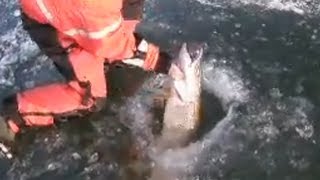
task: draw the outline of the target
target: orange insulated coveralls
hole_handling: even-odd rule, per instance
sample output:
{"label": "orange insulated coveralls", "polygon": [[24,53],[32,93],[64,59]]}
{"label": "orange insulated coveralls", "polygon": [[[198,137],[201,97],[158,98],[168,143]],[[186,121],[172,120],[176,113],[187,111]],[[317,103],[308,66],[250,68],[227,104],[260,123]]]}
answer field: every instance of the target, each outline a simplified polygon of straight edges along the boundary
{"label": "orange insulated coveralls", "polygon": [[[133,32],[139,20],[124,20],[121,12],[122,8],[122,0],[20,0],[21,6],[24,13],[30,18],[42,24],[48,24],[55,28],[57,33],[59,42],[62,47],[68,49],[68,60],[73,70],[75,77],[70,81],[66,83],[57,83],[34,88],[20,93],[16,96],[17,108],[22,119],[27,126],[44,126],[54,124],[54,116],[57,114],[65,114],[80,110],[91,110],[95,105],[97,98],[105,98],[107,95],[107,88],[104,71],[104,62],[106,61],[110,63],[127,59],[132,58],[137,48],[137,43]],[[149,43],[147,47],[146,57],[140,67],[146,70],[153,70],[157,63],[159,55],[159,48]],[[14,132],[18,132],[19,128],[13,119],[8,121],[9,125]]]}

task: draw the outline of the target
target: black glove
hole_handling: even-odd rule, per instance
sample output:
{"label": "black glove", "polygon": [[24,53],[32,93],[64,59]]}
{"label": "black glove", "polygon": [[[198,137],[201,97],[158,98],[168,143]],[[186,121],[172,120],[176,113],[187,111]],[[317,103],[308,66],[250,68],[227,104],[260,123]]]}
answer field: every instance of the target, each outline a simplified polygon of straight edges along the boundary
{"label": "black glove", "polygon": [[[167,74],[171,64],[172,60],[172,58],[169,53],[163,50],[162,48],[157,45],[160,49],[159,56],[157,63],[155,66],[154,71],[158,73],[162,73]],[[139,45],[144,43],[141,42],[143,41],[147,42],[148,45],[150,43],[144,38],[149,34],[146,34],[147,31],[151,29],[152,29],[153,25],[151,23],[141,22],[137,24],[134,35],[136,39],[136,47],[137,47],[141,46]],[[139,50],[135,52],[134,58],[142,59],[142,60],[146,59],[146,52],[144,51],[140,51],[139,48],[137,49]]]}

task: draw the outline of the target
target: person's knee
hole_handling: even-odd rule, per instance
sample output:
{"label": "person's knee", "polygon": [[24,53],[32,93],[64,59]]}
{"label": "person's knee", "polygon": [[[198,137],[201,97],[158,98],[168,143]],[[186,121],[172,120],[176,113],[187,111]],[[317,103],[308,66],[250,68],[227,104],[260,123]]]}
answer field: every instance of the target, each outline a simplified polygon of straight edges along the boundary
{"label": "person's knee", "polygon": [[35,20],[40,23],[45,24],[49,23],[48,22],[47,18],[44,15],[40,9],[36,1],[37,0],[20,0],[20,3],[21,11],[27,15],[29,17]]}

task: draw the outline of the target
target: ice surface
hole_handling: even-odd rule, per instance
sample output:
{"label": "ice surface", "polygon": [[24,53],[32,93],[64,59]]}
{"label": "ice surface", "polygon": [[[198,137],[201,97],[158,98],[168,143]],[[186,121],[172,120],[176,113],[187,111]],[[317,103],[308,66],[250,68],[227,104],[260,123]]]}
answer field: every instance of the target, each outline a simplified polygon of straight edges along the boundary
{"label": "ice surface", "polygon": [[29,35],[22,27],[22,23],[19,14],[19,9],[16,1],[3,1],[0,9],[3,14],[1,17],[0,28],[1,32],[0,41],[0,88],[1,92],[0,99],[7,97],[7,96],[19,91],[32,88],[37,85],[42,85],[47,83],[60,81],[63,79],[57,71],[49,59],[41,53],[37,45],[31,40]]}
{"label": "ice surface", "polygon": [[[175,42],[175,40],[197,40],[208,41],[210,55],[203,64],[203,91],[217,97],[217,101],[223,105],[225,116],[216,122],[213,114],[205,119],[207,131],[187,147],[167,152],[157,157],[152,157],[175,172],[183,179],[318,179],[319,137],[318,107],[320,103],[319,92],[319,30],[319,1],[315,0],[229,0],[163,0],[159,1],[148,0],[145,10],[147,19],[159,24],[167,32],[162,34],[153,29],[153,35],[164,41]],[[9,179],[24,179],[36,177],[48,177],[56,175],[60,177],[74,177],[74,179],[96,177],[108,178],[117,177],[112,173],[119,173],[120,166],[112,158],[125,138],[118,138],[127,131],[113,124],[118,118],[105,115],[95,124],[93,132],[70,133],[75,126],[50,133],[38,134],[31,145],[24,149],[21,160],[15,160],[7,173]],[[0,88],[3,95],[34,86],[40,82],[33,82],[35,75],[45,77],[53,65],[42,55],[21,26],[17,1],[2,0],[0,8],[1,21],[0,54]],[[148,99],[153,92],[147,90],[128,99],[124,107],[119,108],[119,113],[125,116],[121,121],[131,129],[134,137],[142,149],[152,141],[151,123],[154,118],[150,111],[152,99]],[[159,79],[151,79],[155,88],[161,89],[160,85],[163,77],[158,76]],[[218,107],[208,105],[202,109],[206,112],[216,112]],[[97,148],[106,152],[113,148],[110,155],[104,154],[96,156]],[[94,161],[89,165],[88,162],[91,157]],[[38,80],[42,83],[48,80]]]}

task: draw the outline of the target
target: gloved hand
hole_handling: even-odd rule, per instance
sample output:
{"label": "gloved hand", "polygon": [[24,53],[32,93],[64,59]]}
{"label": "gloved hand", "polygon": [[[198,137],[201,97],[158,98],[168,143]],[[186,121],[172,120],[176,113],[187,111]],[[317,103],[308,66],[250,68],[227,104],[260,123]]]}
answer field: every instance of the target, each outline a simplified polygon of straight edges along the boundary
{"label": "gloved hand", "polygon": [[169,53],[163,51],[156,45],[150,42],[146,41],[142,36],[140,32],[141,27],[144,26],[143,23],[138,23],[134,34],[136,39],[136,44],[137,50],[132,58],[126,59],[121,62],[132,65],[141,67],[146,70],[149,71],[154,71],[158,73],[168,73],[169,68],[171,64],[171,59],[172,59],[169,54]]}

